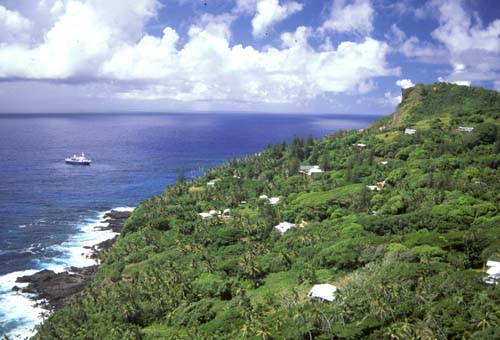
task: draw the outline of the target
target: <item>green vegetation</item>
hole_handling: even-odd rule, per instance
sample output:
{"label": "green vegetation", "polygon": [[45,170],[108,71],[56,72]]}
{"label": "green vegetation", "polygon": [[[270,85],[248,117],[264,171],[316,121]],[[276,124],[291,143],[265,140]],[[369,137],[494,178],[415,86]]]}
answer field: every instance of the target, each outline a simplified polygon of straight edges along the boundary
{"label": "green vegetation", "polygon": [[[483,283],[485,260],[500,260],[500,96],[498,92],[440,83],[404,90],[404,101],[392,117],[383,118],[364,131],[340,131],[321,140],[311,138],[270,146],[258,155],[233,160],[206,173],[205,177],[186,182],[181,169],[178,184],[167,188],[163,194],[142,203],[127,222],[122,235],[114,247],[102,256],[102,264],[94,281],[85,294],[51,316],[39,329],[35,339],[418,339],[500,339],[500,287]],[[315,283],[330,283],[340,288],[335,301],[328,303],[308,300],[307,293]],[[319,164],[326,172],[309,177],[296,173],[300,164]],[[309,223],[282,234],[273,228],[281,221],[300,222],[304,220]],[[202,220],[197,213],[231,208],[231,216]],[[279,204],[271,205],[258,196],[281,196]],[[417,127],[417,134],[408,136],[403,133],[405,127]],[[379,191],[366,188],[381,181],[386,185]],[[474,132],[459,132],[457,126],[474,126]],[[206,187],[208,181],[214,181],[214,187]]]}
{"label": "green vegetation", "polygon": [[423,127],[431,125],[435,125],[436,119],[440,119],[442,123],[456,127],[460,124],[464,125],[468,125],[472,124],[476,126],[480,123],[497,121],[500,117],[500,98],[497,91],[486,91],[480,88],[461,86],[445,83],[437,83],[431,86],[421,85],[417,85],[409,89],[403,90],[403,102],[392,117],[392,123],[400,126],[405,125],[417,124]]}

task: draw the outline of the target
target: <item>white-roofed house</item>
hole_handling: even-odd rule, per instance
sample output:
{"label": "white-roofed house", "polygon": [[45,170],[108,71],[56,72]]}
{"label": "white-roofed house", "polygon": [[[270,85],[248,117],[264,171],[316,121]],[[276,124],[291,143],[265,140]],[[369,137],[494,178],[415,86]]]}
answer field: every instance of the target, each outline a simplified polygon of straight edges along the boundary
{"label": "white-roofed house", "polygon": [[280,199],[279,197],[273,197],[269,198],[269,203],[272,205],[274,205],[278,203]]}
{"label": "white-roofed house", "polygon": [[323,170],[318,166],[320,165],[314,165],[310,166],[300,166],[299,171],[299,173],[305,174],[309,176],[311,176],[316,173],[323,173]]}
{"label": "white-roofed house", "polygon": [[285,233],[288,230],[292,228],[295,228],[296,226],[295,224],[288,222],[284,221],[286,222],[282,222],[275,226],[274,228],[278,229],[281,233]]}
{"label": "white-roofed house", "polygon": [[198,214],[203,220],[207,220],[212,218],[214,216],[209,213],[203,212]]}
{"label": "white-roofed house", "polygon": [[460,132],[472,132],[474,129],[474,127],[464,127],[460,126],[459,129]]}
{"label": "white-roofed house", "polygon": [[404,132],[406,136],[407,135],[412,135],[416,134],[417,130],[415,129],[406,128]]}
{"label": "white-roofed house", "polygon": [[323,170],[318,167],[320,166],[315,166],[315,167],[309,170],[308,175],[308,176],[312,176],[314,174],[319,173],[323,173]]}
{"label": "white-roofed house", "polygon": [[273,205],[277,204],[280,198],[278,197],[269,197],[266,195],[262,195],[258,197],[260,198],[259,199],[267,201],[269,204]]}
{"label": "white-roofed house", "polygon": [[319,300],[324,301],[332,302],[335,300],[335,296],[338,290],[338,288],[337,287],[330,284],[317,284],[312,287],[307,296],[310,298]]}
{"label": "white-roofed house", "polygon": [[496,261],[492,261],[491,260],[487,261],[486,266],[488,267],[487,272],[488,276],[485,280],[485,283],[497,285],[500,280],[500,262]]}
{"label": "white-roofed house", "polygon": [[309,171],[314,168],[314,166],[308,165],[301,165],[299,168],[299,173],[306,174],[308,174]]}
{"label": "white-roofed house", "polygon": [[222,212],[214,210],[210,210],[209,212],[203,212],[198,214],[203,220],[207,220],[217,216],[220,216]]}

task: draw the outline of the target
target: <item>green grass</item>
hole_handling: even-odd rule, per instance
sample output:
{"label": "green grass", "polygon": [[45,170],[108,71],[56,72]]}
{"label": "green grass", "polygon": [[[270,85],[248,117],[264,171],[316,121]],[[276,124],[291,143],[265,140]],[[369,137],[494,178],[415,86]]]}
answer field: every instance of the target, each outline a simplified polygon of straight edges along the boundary
{"label": "green grass", "polygon": [[354,195],[359,193],[359,192],[363,186],[362,184],[352,184],[330,190],[321,192],[303,193],[299,194],[293,202],[292,205],[320,205],[328,203],[333,201],[338,202],[344,202],[349,199]]}

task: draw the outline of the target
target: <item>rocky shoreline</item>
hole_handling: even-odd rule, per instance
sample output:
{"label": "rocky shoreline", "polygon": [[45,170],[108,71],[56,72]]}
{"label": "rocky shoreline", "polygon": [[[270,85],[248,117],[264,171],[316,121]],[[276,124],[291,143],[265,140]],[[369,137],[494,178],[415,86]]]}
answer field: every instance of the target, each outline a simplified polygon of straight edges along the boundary
{"label": "rocky shoreline", "polygon": [[[18,291],[25,293],[32,294],[34,300],[41,301],[40,306],[49,310],[56,310],[67,304],[73,296],[82,292],[85,288],[92,280],[98,268],[98,265],[91,266],[82,268],[72,267],[63,272],[57,273],[51,270],[43,270],[32,275],[23,276],[16,279],[16,283],[29,283],[26,287],[21,288],[17,286],[12,287],[14,291]],[[120,233],[127,218],[131,215],[131,211],[112,210],[104,215],[100,223],[107,223],[107,225],[95,228],[98,230],[110,230],[116,233]],[[113,238],[106,240],[89,248],[91,251],[90,258],[97,260],[99,253],[108,250],[114,243],[118,239],[118,235]]]}

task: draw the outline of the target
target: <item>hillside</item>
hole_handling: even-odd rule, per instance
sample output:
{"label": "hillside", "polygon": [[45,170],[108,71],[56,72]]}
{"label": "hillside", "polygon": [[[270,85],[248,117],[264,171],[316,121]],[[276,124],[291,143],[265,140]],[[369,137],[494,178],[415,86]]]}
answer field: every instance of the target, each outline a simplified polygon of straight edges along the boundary
{"label": "hillside", "polygon": [[[51,316],[39,329],[36,339],[390,339],[500,339],[500,287],[484,283],[486,260],[500,260],[500,101],[498,92],[439,83],[404,90],[402,102],[394,115],[382,119],[363,131],[341,131],[320,140],[309,138],[271,146],[256,155],[236,159],[208,171],[204,177],[187,182],[179,175],[180,182],[166,189],[163,194],[143,202],[126,222],[125,229],[115,246],[102,256],[102,264],[92,285],[84,295]],[[306,294],[317,283],[335,285],[339,290],[333,302],[311,300]],[[310,176],[299,173],[299,165],[317,165],[325,172]],[[298,226],[282,233],[273,227],[284,220]],[[226,215],[202,219],[200,213],[226,209]],[[416,128],[416,134],[406,136],[404,128]],[[261,196],[280,197],[276,205]],[[459,131],[458,126],[475,127],[472,132]]]}
{"label": "hillside", "polygon": [[493,121],[499,119],[498,114],[500,111],[500,92],[474,87],[462,86],[446,83],[437,83],[430,86],[419,84],[413,87],[403,90],[402,96],[404,100],[391,117],[391,125],[399,126],[419,123],[421,125],[428,124],[431,119],[440,119],[447,122],[452,126],[476,124],[485,121]]}

